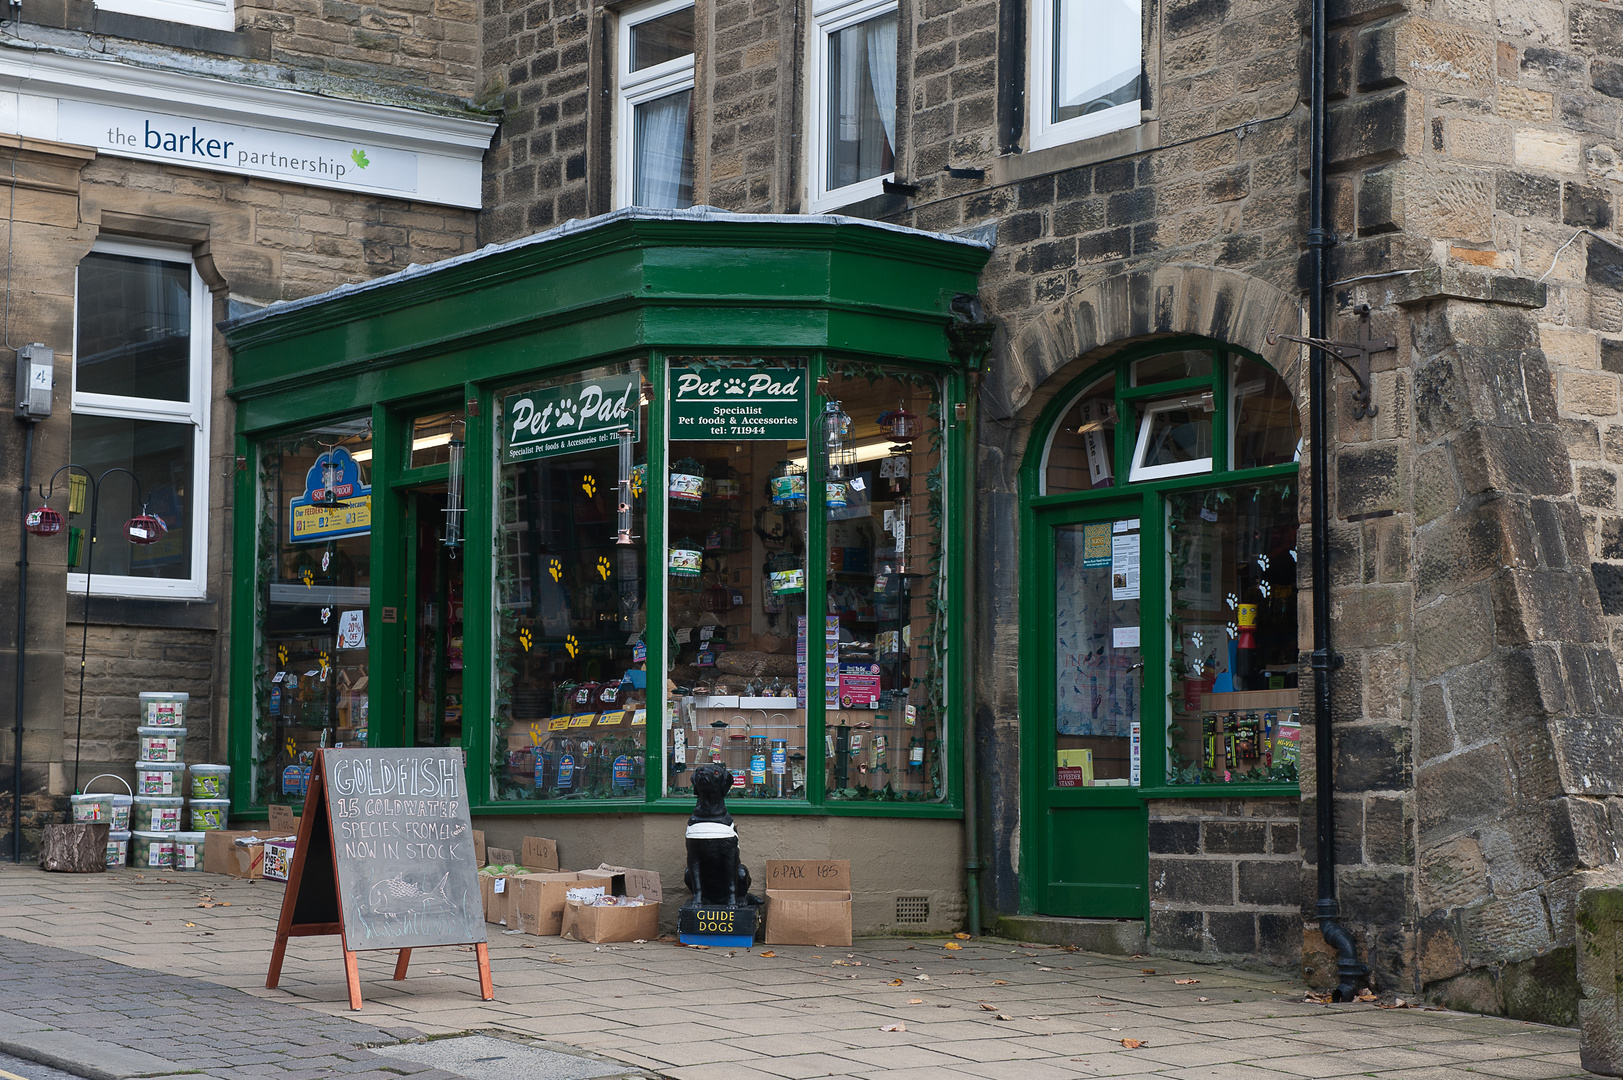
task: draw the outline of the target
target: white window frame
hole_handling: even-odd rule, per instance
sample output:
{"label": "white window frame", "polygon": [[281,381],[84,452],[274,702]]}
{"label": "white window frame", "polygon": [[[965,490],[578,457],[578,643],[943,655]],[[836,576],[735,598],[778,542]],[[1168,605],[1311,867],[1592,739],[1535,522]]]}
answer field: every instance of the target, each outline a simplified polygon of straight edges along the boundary
{"label": "white window frame", "polygon": [[[189,401],[181,402],[79,391],[77,386],[78,344],[78,284],[76,271],[71,414],[192,424],[194,431],[193,474],[191,485],[191,564],[189,577],[168,579],[93,573],[91,595],[163,599],[203,599],[207,598],[209,494],[209,417],[211,398],[212,325],[209,318],[211,295],[187,249],[128,241],[97,240],[90,253],[148,258],[186,266],[190,274],[191,319]],[[121,507],[102,506],[98,526],[104,542],[122,536]],[[66,577],[69,591],[84,594],[87,575],[71,571]]]}
{"label": "white window frame", "polygon": [[[881,16],[899,12],[897,0],[813,0],[812,61],[807,80],[808,116],[808,212],[822,213],[882,194],[884,182],[894,181],[895,171],[831,189],[827,187],[829,62],[831,36],[837,32]],[[897,113],[901,113],[902,101],[897,100]]]}
{"label": "white window frame", "polygon": [[[635,108],[639,105],[686,90],[694,90],[694,53],[635,72],[630,71],[632,51],[631,31],[636,26],[679,10],[694,7],[694,0],[660,0],[654,3],[630,9],[621,15],[617,30],[616,95],[613,200],[616,209],[634,205],[636,175]],[[698,102],[690,96],[690,121]]]}
{"label": "white window frame", "polygon": [[1176,410],[1189,410],[1204,411],[1210,424],[1216,418],[1199,395],[1192,398],[1182,397],[1156,401],[1145,406],[1141,418],[1129,475],[1129,483],[1213,472],[1213,456],[1187,461],[1145,466],[1144,462],[1155,417],[1161,413]]}
{"label": "white window frame", "polygon": [[[1029,71],[1029,149],[1037,150],[1079,141],[1136,126],[1141,122],[1141,101],[1127,102],[1103,111],[1056,122],[1050,119],[1054,114],[1055,49],[1054,32],[1057,0],[1031,0]],[[1143,46],[1141,40],[1138,55],[1142,79]]]}
{"label": "white window frame", "polygon": [[191,25],[232,32],[237,29],[232,0],[95,0],[95,7],[101,10],[144,17],[160,21]]}

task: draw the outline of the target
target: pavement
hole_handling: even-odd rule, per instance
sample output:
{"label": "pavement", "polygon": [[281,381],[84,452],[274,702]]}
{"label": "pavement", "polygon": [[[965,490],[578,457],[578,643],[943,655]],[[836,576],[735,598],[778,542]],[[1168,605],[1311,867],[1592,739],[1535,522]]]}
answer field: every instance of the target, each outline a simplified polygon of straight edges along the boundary
{"label": "pavement", "polygon": [[[1310,1000],[1302,985],[1271,975],[1149,958],[1120,958],[990,939],[868,939],[846,948],[766,946],[700,950],[665,942],[596,945],[512,933],[488,925],[496,1001],[480,1002],[472,949],[418,950],[405,982],[392,982],[393,953],[361,953],[364,1010],[349,1011],[339,942],[332,938],[293,939],[278,990],[263,987],[283,887],[199,873],[60,875],[0,863],[0,1052],[95,1080],[190,1074],[229,1080],[456,1080],[581,1080],[596,1076],[715,1080],[844,1077],[920,1080],[1178,1077],[1188,1080],[1327,1080],[1372,1076],[1421,1080],[1582,1077],[1576,1031],[1383,1001],[1331,1006]],[[28,1080],[56,1080],[48,1074],[8,1069]]]}

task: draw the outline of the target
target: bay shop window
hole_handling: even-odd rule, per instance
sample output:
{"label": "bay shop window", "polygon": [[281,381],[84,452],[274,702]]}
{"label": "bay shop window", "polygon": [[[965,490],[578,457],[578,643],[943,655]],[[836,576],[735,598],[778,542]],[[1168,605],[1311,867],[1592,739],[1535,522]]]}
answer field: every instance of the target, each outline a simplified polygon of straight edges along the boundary
{"label": "bay shop window", "polygon": [[[963,432],[945,422],[956,392],[951,373],[806,355],[668,355],[532,375],[478,388],[475,413],[423,407],[386,418],[350,415],[258,441],[252,802],[299,802],[317,747],[355,745],[462,745],[487,806],[553,811],[630,804],[685,806],[696,767],[718,761],[734,773],[734,807],[948,807],[956,688],[949,670],[952,445]],[[402,650],[404,664],[370,662]]]}

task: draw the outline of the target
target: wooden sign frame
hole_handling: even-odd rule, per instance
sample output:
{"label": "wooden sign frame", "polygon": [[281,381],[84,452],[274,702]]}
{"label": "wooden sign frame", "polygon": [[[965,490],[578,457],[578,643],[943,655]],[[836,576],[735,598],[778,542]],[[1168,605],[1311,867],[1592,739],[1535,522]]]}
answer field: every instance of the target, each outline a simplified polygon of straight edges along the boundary
{"label": "wooden sign frame", "polygon": [[[312,769],[265,985],[272,990],[278,986],[289,938],[294,937],[340,935],[342,943],[350,1009],[358,1011],[363,1007],[358,966],[358,952],[349,949],[344,924],[344,906],[341,898],[330,801],[325,788],[324,751],[318,749]],[[487,942],[475,942],[481,1000],[495,1000]],[[392,979],[403,982],[413,949],[401,947]]]}

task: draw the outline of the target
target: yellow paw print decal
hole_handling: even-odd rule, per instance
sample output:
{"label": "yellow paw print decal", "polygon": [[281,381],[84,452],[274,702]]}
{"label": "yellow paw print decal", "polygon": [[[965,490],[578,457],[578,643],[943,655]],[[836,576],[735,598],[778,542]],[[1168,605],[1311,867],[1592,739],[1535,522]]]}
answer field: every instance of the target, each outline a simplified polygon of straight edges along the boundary
{"label": "yellow paw print decal", "polygon": [[597,569],[602,579],[606,581],[609,577],[611,572],[611,565],[606,556],[600,556],[597,563]]}
{"label": "yellow paw print decal", "polygon": [[589,498],[594,497],[597,489],[595,478],[588,473],[583,479],[582,488]]}
{"label": "yellow paw print decal", "polygon": [[292,738],[289,738],[286,743],[285,748],[289,758],[297,759],[297,749],[296,744]]}
{"label": "yellow paw print decal", "polygon": [[548,571],[555,582],[561,581],[562,572],[562,564],[558,559],[554,558],[549,561]]}
{"label": "yellow paw print decal", "polygon": [[285,644],[277,646],[277,656],[280,666],[285,667],[288,662],[289,656],[287,648]]}
{"label": "yellow paw print decal", "polygon": [[530,630],[526,628],[520,630],[518,634],[518,641],[525,652],[529,652],[532,648],[534,639]]}
{"label": "yellow paw print decal", "polygon": [[330,656],[324,649],[318,656],[318,661],[323,673],[330,667]]}
{"label": "yellow paw print decal", "polygon": [[302,579],[307,588],[313,587],[314,574],[310,569],[307,568],[302,571]]}
{"label": "yellow paw print decal", "polygon": [[634,469],[631,474],[630,481],[631,492],[634,498],[640,499],[643,494],[645,470],[645,466],[641,466]]}
{"label": "yellow paw print decal", "polygon": [[579,644],[574,635],[571,634],[566,636],[565,643],[565,648],[571,659],[575,658],[578,654],[579,650]]}

